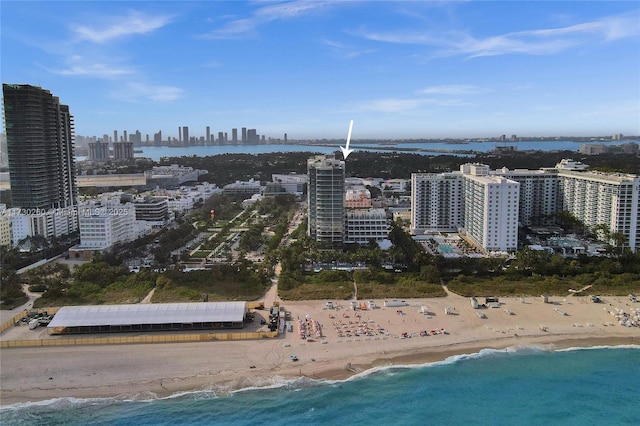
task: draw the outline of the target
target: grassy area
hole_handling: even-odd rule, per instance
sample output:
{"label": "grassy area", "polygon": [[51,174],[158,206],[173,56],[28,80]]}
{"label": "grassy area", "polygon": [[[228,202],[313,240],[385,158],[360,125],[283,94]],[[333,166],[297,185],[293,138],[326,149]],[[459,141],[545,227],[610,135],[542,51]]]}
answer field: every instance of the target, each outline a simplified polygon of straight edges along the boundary
{"label": "grassy area", "polygon": [[404,273],[398,274],[383,272],[358,271],[352,274],[344,271],[323,271],[319,273],[305,274],[294,279],[286,277],[280,279],[279,296],[285,300],[311,300],[322,299],[343,300],[352,298],[354,289],[353,282],[354,276],[357,287],[357,296],[359,300],[373,299],[443,297],[446,293],[441,285],[427,282],[419,279],[417,274]]}
{"label": "grassy area", "polygon": [[293,289],[287,290],[279,290],[279,296],[284,300],[319,300],[323,299],[338,300],[346,300],[351,298],[353,294],[353,288],[351,283],[346,282],[342,283],[308,284],[302,284]]}
{"label": "grassy area", "polygon": [[367,299],[407,298],[443,297],[447,295],[441,285],[431,284],[423,282],[406,280],[407,281],[390,286],[386,284],[372,283],[363,283],[358,285],[358,298],[362,300]]}
{"label": "grassy area", "polygon": [[103,292],[103,299],[105,304],[124,304],[139,303],[149,292],[153,287],[153,283],[149,281],[142,281],[133,285],[121,282],[117,282],[108,286]]}
{"label": "grassy area", "polygon": [[27,302],[29,298],[23,293],[20,282],[17,278],[13,280],[14,282],[7,283],[3,283],[0,287],[0,309],[13,309]]}
{"label": "grassy area", "polygon": [[448,284],[448,289],[458,294],[469,297],[474,296],[517,296],[521,295],[536,296],[544,294],[565,296],[570,294],[569,289],[578,290],[588,285],[593,286],[580,294],[585,295],[608,295],[623,296],[640,293],[640,274],[624,273],[626,274],[611,275],[599,273],[562,278],[557,276],[547,277],[540,276],[528,277],[514,277],[504,276],[489,279],[465,276],[459,276],[451,280]]}
{"label": "grassy area", "polygon": [[189,271],[191,272],[168,271],[159,278],[156,283],[156,289],[152,298],[153,303],[200,301],[254,300],[260,297],[266,289],[266,283],[260,279],[257,274],[246,269],[228,265],[220,265],[209,270]]}
{"label": "grassy area", "polygon": [[42,297],[36,300],[34,307],[76,305],[117,304],[138,303],[155,287],[152,303],[161,303],[195,301],[255,300],[262,295],[270,282],[264,275],[245,265],[220,265],[208,270],[184,272],[177,270],[169,270],[161,274],[145,269],[137,273],[131,273],[126,268],[110,266],[104,263],[87,263],[75,269],[73,281],[58,281],[48,286]]}
{"label": "grassy area", "polygon": [[197,250],[192,256],[191,254],[191,258],[199,259],[203,259],[207,257],[207,256],[211,254],[212,250]]}
{"label": "grassy area", "polygon": [[121,275],[114,277],[112,282],[103,287],[94,282],[84,281],[77,281],[65,286],[52,286],[39,298],[35,300],[34,307],[62,306],[75,305],[121,304],[139,303],[149,292],[154,287],[157,274],[148,271],[144,271],[137,274]]}
{"label": "grassy area", "polygon": [[400,274],[396,274],[385,272],[372,273],[368,271],[363,271],[355,273],[359,299],[411,298],[438,297],[445,297],[446,293],[440,284],[435,284],[420,280],[417,274],[404,273]]}
{"label": "grassy area", "polygon": [[351,298],[354,290],[352,280],[349,273],[342,271],[322,271],[318,273],[313,273],[301,274],[295,278],[290,278],[286,276],[281,276],[278,291],[279,296],[284,300],[315,300],[322,299],[345,300]]}

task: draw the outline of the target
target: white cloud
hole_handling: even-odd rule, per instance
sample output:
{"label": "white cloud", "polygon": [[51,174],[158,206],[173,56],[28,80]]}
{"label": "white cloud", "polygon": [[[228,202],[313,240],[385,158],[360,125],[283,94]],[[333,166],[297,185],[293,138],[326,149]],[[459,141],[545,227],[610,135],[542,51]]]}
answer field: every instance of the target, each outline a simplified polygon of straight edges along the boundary
{"label": "white cloud", "polygon": [[459,84],[457,85],[444,85],[430,86],[420,90],[417,92],[421,94],[436,95],[471,95],[487,93],[491,90],[479,86],[471,85]]}
{"label": "white cloud", "polygon": [[[458,98],[452,97],[437,97],[415,96],[417,97],[395,98],[385,98],[368,100],[359,102],[342,112],[354,112],[369,111],[393,113],[411,113],[423,111],[424,107],[428,106],[433,107],[458,107],[471,105],[470,103]],[[481,89],[476,86],[454,85],[446,86],[433,86],[418,92],[418,94],[443,95],[461,95],[468,94],[472,92],[479,93]]]}
{"label": "white cloud", "polygon": [[167,16],[150,16],[136,11],[132,11],[126,16],[117,16],[109,17],[102,25],[98,23],[94,26],[90,26],[74,24],[70,30],[75,33],[80,41],[87,41],[95,43],[104,43],[116,39],[132,35],[142,35],[150,33],[166,25],[171,22],[171,18]]}
{"label": "white cloud", "polygon": [[323,39],[321,42],[332,49],[335,52],[340,55],[344,58],[349,59],[357,57],[362,55],[374,53],[378,50],[374,49],[358,49],[333,40],[327,39]]}
{"label": "white cloud", "polygon": [[204,38],[215,39],[229,39],[246,37],[252,33],[257,24],[253,19],[237,19],[226,24],[222,27],[211,32],[203,36]]}
{"label": "white cloud", "polygon": [[[273,21],[291,19],[324,9],[340,2],[335,0],[296,0],[296,1],[274,4],[270,1],[267,6],[258,7],[249,18],[237,19],[229,22],[223,26],[208,33],[202,36],[205,38],[214,39],[231,39],[247,37],[253,35],[257,27],[262,24]],[[263,2],[257,2],[257,4],[262,6]]]}
{"label": "white cloud", "polygon": [[638,12],[609,17],[593,21],[558,28],[523,31],[479,38],[465,32],[457,31],[438,33],[431,31],[411,31],[377,32],[361,30],[355,34],[370,40],[402,44],[417,44],[431,46],[436,48],[435,56],[449,56],[460,55],[470,57],[492,56],[517,53],[521,54],[538,55],[552,54],[564,51],[574,46],[596,43],[609,42],[622,39],[640,36],[640,27],[638,23]]}
{"label": "white cloud", "polygon": [[173,101],[181,97],[183,90],[174,86],[158,85],[154,85],[138,82],[125,84],[125,85],[112,92],[112,96],[117,99],[130,102],[153,101],[164,102]]}
{"label": "white cloud", "polygon": [[571,34],[584,34],[589,33],[599,35],[604,38],[605,41],[609,41],[632,37],[636,36],[640,34],[640,27],[638,24],[638,13],[607,17],[594,21],[560,28],[525,31],[517,33],[512,33],[515,35],[549,37]]}
{"label": "white cloud", "polygon": [[263,7],[257,10],[254,14],[256,17],[270,21],[278,19],[286,19],[296,17],[307,13],[310,11],[317,10],[332,5],[336,1],[304,0],[290,2],[277,4]]}
{"label": "white cloud", "polygon": [[63,69],[50,69],[49,71],[59,75],[68,76],[75,76],[94,77],[107,79],[111,79],[134,73],[133,69],[125,67],[119,67],[99,61],[97,61],[83,57],[79,55],[74,55],[67,59],[67,67]]}

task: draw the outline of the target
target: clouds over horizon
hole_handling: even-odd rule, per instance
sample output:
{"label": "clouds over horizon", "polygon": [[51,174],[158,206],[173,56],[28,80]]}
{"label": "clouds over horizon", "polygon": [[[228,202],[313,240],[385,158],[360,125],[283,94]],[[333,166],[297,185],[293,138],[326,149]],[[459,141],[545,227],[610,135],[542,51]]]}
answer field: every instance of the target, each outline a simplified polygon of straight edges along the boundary
{"label": "clouds over horizon", "polygon": [[116,99],[128,102],[140,102],[143,100],[159,102],[165,102],[177,100],[181,97],[183,90],[173,86],[151,84],[140,82],[129,82],[110,91],[110,96]]}
{"label": "clouds over horizon", "polygon": [[473,102],[468,98],[477,95],[490,93],[492,89],[476,85],[464,84],[450,84],[446,85],[441,85],[427,86],[414,92],[414,96],[402,98],[384,98],[361,101],[352,106],[350,110],[355,112],[360,111],[388,112],[393,113],[407,113],[419,111],[426,106],[461,107],[473,105]]}
{"label": "clouds over horizon", "polygon": [[[112,97],[125,101],[146,99],[150,101],[167,102],[177,100],[183,92],[179,87],[163,84],[151,84],[146,82],[147,78],[145,67],[133,65],[135,55],[127,52],[126,47],[120,46],[120,42],[133,37],[148,36],[173,22],[174,17],[167,15],[149,14],[134,9],[122,14],[102,15],[96,16],[96,25],[90,26],[73,22],[66,25],[72,36],[60,45],[66,46],[57,54],[62,57],[63,67],[43,67],[49,71],[62,76],[92,78],[111,81],[114,85],[110,91]],[[125,86],[129,90],[122,90]]]}
{"label": "clouds over horizon", "polygon": [[66,68],[45,68],[51,72],[63,76],[91,77],[105,79],[116,79],[122,76],[131,75],[136,72],[132,67],[124,66],[119,66],[112,64],[108,64],[95,59],[90,60],[80,55],[73,55],[64,59]]}
{"label": "clouds over horizon", "polygon": [[[273,21],[290,19],[321,11],[340,3],[345,3],[339,0],[296,0],[294,1],[281,3],[265,2],[266,6],[261,6],[254,10],[249,17],[237,19],[228,22],[220,27],[200,36],[203,38],[210,39],[232,39],[249,37],[255,35],[258,27],[265,24]],[[256,2],[255,4],[262,5],[264,2]]]}
{"label": "clouds over horizon", "polygon": [[472,35],[470,31],[424,31],[410,30],[388,31],[375,31],[362,29],[355,31],[352,35],[374,41],[398,44],[411,44],[428,46],[434,48],[433,57],[460,56],[470,58],[511,54],[541,55],[558,53],[573,47],[595,42],[603,43],[640,36],[640,28],[637,21],[637,12],[607,17],[564,27],[511,32],[499,35],[481,37]]}
{"label": "clouds over horizon", "polygon": [[[38,3],[11,1],[2,3],[2,69],[4,80],[42,85],[73,106],[81,131],[103,135],[103,127],[139,126],[141,131],[155,131],[164,126],[169,135],[182,125],[218,130],[260,126],[280,135],[294,127],[298,137],[342,137],[349,118],[357,119],[359,135],[426,134],[447,136],[478,131],[491,133],[556,132],[579,134],[584,129],[604,129],[608,133],[638,134],[640,110],[640,60],[640,6],[629,2],[478,2],[326,0],[168,1],[158,2],[42,2]],[[97,109],[112,111],[106,118]]]}
{"label": "clouds over horizon", "polygon": [[171,23],[172,17],[165,15],[152,15],[133,10],[128,12],[130,13],[120,16],[113,15],[105,17],[101,16],[97,19],[100,25],[94,26],[89,26],[73,23],[69,25],[69,29],[75,34],[78,41],[88,41],[94,43],[104,43],[134,35],[145,35],[155,31]]}

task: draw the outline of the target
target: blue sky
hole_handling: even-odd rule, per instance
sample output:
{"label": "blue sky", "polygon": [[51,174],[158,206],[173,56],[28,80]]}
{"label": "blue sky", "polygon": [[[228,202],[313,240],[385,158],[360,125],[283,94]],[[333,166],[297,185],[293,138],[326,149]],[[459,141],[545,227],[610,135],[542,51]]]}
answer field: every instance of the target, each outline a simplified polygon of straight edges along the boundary
{"label": "blue sky", "polygon": [[177,136],[177,126],[189,126],[191,135],[204,135],[206,125],[215,133],[245,126],[272,137],[306,138],[346,138],[349,120],[354,119],[353,139],[485,137],[516,134],[523,136],[640,134],[640,2],[552,1],[245,1],[100,1],[40,2],[3,0],[1,7],[1,73],[3,82],[38,85],[49,90],[71,107],[77,135],[111,134],[114,129],[151,135],[161,129],[164,136]]}

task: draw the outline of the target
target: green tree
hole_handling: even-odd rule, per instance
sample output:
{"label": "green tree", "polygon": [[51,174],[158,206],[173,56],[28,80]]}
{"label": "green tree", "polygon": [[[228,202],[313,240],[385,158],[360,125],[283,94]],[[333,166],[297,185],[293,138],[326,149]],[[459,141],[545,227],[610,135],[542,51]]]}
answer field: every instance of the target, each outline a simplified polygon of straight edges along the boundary
{"label": "green tree", "polygon": [[429,283],[437,284],[440,283],[441,275],[440,277],[440,272],[435,265],[425,265],[420,268],[420,273],[419,275],[420,279]]}

